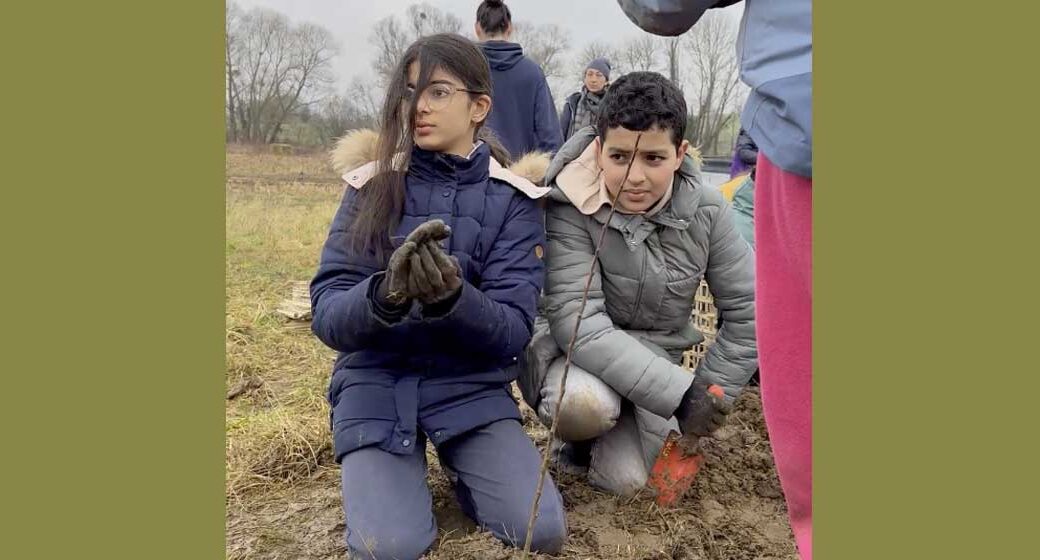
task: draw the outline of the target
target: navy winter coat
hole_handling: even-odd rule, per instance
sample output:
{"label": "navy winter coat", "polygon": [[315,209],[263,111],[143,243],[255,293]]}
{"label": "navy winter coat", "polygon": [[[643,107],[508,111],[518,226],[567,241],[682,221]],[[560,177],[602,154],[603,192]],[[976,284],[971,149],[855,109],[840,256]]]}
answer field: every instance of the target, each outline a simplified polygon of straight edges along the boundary
{"label": "navy winter coat", "polygon": [[486,124],[502,142],[514,160],[529,152],[536,151],[554,153],[564,143],[553,99],[544,75],[536,63],[523,55],[522,47],[518,44],[502,41],[489,41],[479,44],[489,61],[493,85],[493,106]]}
{"label": "navy winter coat", "polygon": [[350,184],[331,226],[311,290],[314,333],[327,345],[339,352],[328,391],[336,461],[352,451],[372,444],[396,455],[422,451],[416,443],[421,429],[436,446],[457,435],[501,419],[521,417],[508,385],[517,375],[517,358],[529,341],[543,279],[542,247],[545,243],[543,215],[535,198],[545,192],[492,162],[488,146],[482,143],[468,159],[414,148],[406,181],[407,191],[401,222],[392,241],[396,246],[421,223],[439,217],[453,229],[446,249],[458,259],[465,281],[456,303],[439,315],[432,315],[416,301],[403,317],[378,314],[372,298],[387,263],[377,261],[373,253],[359,254],[348,249],[347,231],[353,218],[354,202],[373,165],[365,166],[343,175]]}

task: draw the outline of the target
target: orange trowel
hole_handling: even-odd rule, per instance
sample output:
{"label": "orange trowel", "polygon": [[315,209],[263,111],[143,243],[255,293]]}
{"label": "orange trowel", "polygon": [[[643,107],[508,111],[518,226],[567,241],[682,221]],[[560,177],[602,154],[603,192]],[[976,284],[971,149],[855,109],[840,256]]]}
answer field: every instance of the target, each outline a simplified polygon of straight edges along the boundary
{"label": "orange trowel", "polygon": [[[682,435],[673,429],[666,438],[663,446],[652,468],[648,483],[656,492],[656,501],[659,506],[669,507],[675,504],[690,488],[704,460],[698,449],[698,436],[691,434]],[[718,385],[711,385],[707,391],[719,398],[724,398],[724,391]]]}

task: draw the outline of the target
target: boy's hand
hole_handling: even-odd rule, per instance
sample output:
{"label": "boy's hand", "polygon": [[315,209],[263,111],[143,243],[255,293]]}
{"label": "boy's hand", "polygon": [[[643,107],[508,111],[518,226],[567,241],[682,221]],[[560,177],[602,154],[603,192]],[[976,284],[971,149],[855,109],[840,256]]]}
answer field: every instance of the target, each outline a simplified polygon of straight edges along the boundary
{"label": "boy's hand", "polygon": [[719,386],[710,384],[701,377],[695,377],[694,381],[684,395],[675,415],[683,434],[691,433],[697,436],[706,436],[711,434],[725,423],[727,415],[731,412],[731,408],[724,400],[724,394]]}

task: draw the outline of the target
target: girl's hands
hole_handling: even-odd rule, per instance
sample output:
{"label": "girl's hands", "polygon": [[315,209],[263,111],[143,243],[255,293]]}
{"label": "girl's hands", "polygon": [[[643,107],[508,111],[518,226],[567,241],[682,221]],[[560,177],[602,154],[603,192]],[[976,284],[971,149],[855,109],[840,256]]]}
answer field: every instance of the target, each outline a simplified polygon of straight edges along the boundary
{"label": "girl's hands", "polygon": [[394,251],[389,260],[384,283],[386,295],[384,299],[394,305],[401,305],[410,299],[417,299],[424,304],[436,303],[448,299],[458,292],[462,285],[461,273],[457,259],[446,254],[439,243],[450,236],[451,230],[441,219],[426,221],[409,234],[402,246]]}

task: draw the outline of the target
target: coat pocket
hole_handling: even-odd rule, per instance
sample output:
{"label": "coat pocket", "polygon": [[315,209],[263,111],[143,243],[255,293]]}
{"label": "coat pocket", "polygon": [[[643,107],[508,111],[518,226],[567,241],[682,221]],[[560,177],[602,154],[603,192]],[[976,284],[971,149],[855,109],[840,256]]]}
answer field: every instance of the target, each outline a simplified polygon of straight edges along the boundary
{"label": "coat pocket", "polygon": [[694,308],[694,299],[700,280],[700,276],[692,276],[666,282],[660,312],[662,321],[659,326],[671,328],[678,328],[689,321]]}
{"label": "coat pocket", "polygon": [[666,282],[666,288],[669,295],[674,297],[687,298],[692,302],[700,280],[699,276],[688,277]]}

